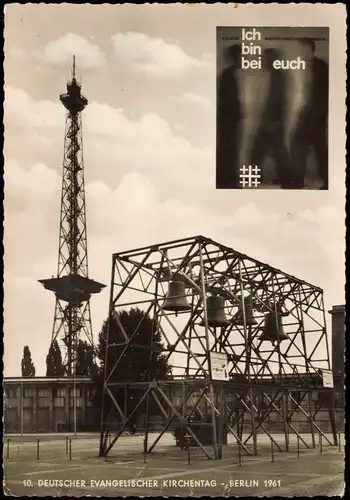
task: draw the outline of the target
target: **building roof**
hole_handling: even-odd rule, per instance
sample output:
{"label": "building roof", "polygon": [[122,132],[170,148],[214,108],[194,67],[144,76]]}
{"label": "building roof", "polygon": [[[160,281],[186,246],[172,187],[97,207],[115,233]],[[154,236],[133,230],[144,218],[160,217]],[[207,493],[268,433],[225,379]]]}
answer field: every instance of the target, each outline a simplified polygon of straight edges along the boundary
{"label": "building roof", "polygon": [[333,305],[331,310],[327,311],[331,314],[343,312],[345,312],[345,306],[344,304],[342,305]]}
{"label": "building roof", "polygon": [[4,384],[10,384],[8,383],[15,384],[22,383],[34,385],[39,383],[42,384],[50,384],[54,383],[58,384],[77,383],[94,383],[89,377],[80,376],[78,377],[19,377],[4,377]]}

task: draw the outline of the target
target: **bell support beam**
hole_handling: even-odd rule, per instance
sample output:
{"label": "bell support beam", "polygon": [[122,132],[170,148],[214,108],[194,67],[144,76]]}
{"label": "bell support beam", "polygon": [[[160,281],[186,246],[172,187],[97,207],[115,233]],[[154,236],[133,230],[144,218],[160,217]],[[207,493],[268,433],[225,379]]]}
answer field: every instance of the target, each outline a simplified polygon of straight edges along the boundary
{"label": "bell support beam", "polygon": [[[316,406],[312,396],[323,390],[322,369],[330,369],[330,359],[322,293],[322,289],[202,236],[188,238],[113,254],[109,315],[113,315],[130,307],[142,307],[144,318],[152,318],[153,332],[161,335],[163,352],[166,362],[173,367],[170,380],[159,380],[159,371],[147,380],[114,381],[122,356],[113,357],[113,344],[106,343],[105,364],[110,372],[105,374],[104,405],[106,401],[125,430],[132,415],[126,413],[122,416],[111,396],[124,387],[125,398],[134,391],[143,391],[146,407],[144,411],[143,403],[133,410],[132,418],[142,410],[147,444],[149,439],[148,430],[152,418],[150,401],[156,404],[158,415],[165,419],[155,444],[147,448],[149,452],[155,450],[161,436],[179,424],[186,429],[200,450],[214,458],[219,458],[218,448],[222,445],[223,421],[228,421],[226,430],[238,443],[243,428],[250,430],[249,446],[244,452],[256,454],[259,432],[270,435],[268,421],[274,415],[281,423],[285,437],[285,449],[289,447],[289,433],[300,435],[299,427],[292,422],[295,415],[305,413],[304,417],[313,430],[317,430],[313,422],[318,415],[304,410]],[[127,354],[128,349],[142,349],[151,363],[152,343],[144,347],[137,342],[137,333],[142,334],[142,320],[133,332],[126,332],[119,320],[119,328],[123,336],[123,354]],[[214,377],[211,353],[220,353],[227,361],[226,371],[229,378],[219,380]],[[195,433],[193,425],[207,425],[213,449],[211,454],[201,436]],[[104,413],[101,420],[101,443],[106,443],[106,436],[114,432]],[[306,394],[299,407],[291,409],[292,393],[304,390]],[[101,455],[108,454],[117,443],[122,431],[118,430],[108,448],[101,444]],[[265,400],[268,408],[261,412],[258,401]],[[198,420],[194,424],[187,421],[190,417]],[[233,404],[226,403],[231,397]]]}

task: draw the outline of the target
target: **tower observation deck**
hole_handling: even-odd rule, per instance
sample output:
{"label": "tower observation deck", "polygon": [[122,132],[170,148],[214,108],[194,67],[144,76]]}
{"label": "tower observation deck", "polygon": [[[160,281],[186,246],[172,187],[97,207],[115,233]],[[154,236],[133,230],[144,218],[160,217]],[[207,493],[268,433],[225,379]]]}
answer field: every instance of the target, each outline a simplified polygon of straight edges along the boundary
{"label": "tower observation deck", "polygon": [[67,83],[67,92],[60,95],[60,100],[67,110],[65,132],[63,168],[61,199],[59,243],[57,275],[49,279],[38,280],[47,289],[55,293],[56,301],[51,343],[57,340],[64,351],[64,364],[67,377],[75,374],[78,345],[83,340],[93,347],[93,341],[90,306],[90,296],[99,292],[106,286],[89,278],[88,273],[88,262],[86,216],[83,151],[82,146],[82,122],[81,113],[88,104],[88,100],[81,94],[81,85],[77,82],[75,74],[75,57],[73,56],[72,80]]}

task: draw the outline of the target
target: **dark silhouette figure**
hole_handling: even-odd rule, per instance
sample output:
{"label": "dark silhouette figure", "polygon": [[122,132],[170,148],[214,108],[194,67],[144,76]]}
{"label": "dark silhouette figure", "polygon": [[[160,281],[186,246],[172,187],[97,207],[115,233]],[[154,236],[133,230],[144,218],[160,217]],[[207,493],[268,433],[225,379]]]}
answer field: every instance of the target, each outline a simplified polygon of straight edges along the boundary
{"label": "dark silhouette figure", "polygon": [[293,188],[300,188],[304,186],[304,179],[306,170],[308,153],[311,147],[314,151],[320,175],[323,182],[321,189],[328,190],[328,105],[329,83],[329,68],[327,62],[315,56],[315,40],[305,39],[300,42],[304,47],[306,51],[306,58],[307,70],[311,71],[311,81],[309,91],[309,98],[303,107],[298,117],[296,125],[291,140],[291,157],[293,176]]}
{"label": "dark silhouette figure", "polygon": [[238,164],[239,154],[239,147],[240,125],[242,117],[242,110],[239,95],[239,88],[237,78],[237,70],[240,66],[241,48],[237,43],[228,49],[227,54],[232,64],[223,70],[219,78],[217,94],[217,137],[216,160],[216,187],[226,189],[239,188],[239,168]]}
{"label": "dark silhouette figure", "polygon": [[[282,188],[289,188],[290,164],[288,152],[285,142],[286,116],[287,107],[286,104],[287,97],[286,92],[286,72],[274,69],[272,64],[276,60],[284,59],[279,51],[274,49],[266,49],[263,54],[263,67],[270,72],[270,82],[268,92],[261,119],[252,147],[250,160],[250,164],[255,165],[262,169],[263,160],[268,156],[275,160],[277,167],[277,177],[273,182],[281,185]],[[264,182],[264,172],[261,170],[262,182]]]}

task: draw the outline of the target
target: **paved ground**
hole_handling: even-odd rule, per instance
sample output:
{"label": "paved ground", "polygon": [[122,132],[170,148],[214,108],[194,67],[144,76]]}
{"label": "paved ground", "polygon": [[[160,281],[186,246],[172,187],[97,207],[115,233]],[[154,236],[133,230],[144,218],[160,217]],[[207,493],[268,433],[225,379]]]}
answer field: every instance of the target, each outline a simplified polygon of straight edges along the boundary
{"label": "paved ground", "polygon": [[[340,495],[343,489],[344,453],[344,443],[340,448],[323,444],[322,454],[318,442],[315,449],[300,444],[300,455],[298,459],[296,440],[291,438],[289,453],[275,451],[272,462],[271,449],[267,437],[259,436],[257,456],[243,456],[240,468],[235,442],[224,447],[223,460],[209,460],[196,449],[191,450],[189,465],[187,452],[176,449],[172,436],[166,434],[153,454],[147,456],[146,463],[141,453],[143,437],[123,435],[106,460],[97,457],[98,436],[87,435],[72,436],[72,456],[66,455],[66,436],[58,435],[39,436],[39,459],[37,459],[37,436],[10,436],[9,449],[9,458],[7,458],[7,438],[5,438],[5,455],[4,487],[8,495],[19,496],[83,496],[87,495],[112,497],[125,496],[163,496],[198,497],[206,495],[213,496],[311,496],[322,495],[329,496]],[[306,442],[311,444],[311,436],[303,436]],[[283,436],[275,436],[277,441],[283,443]]]}

